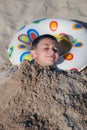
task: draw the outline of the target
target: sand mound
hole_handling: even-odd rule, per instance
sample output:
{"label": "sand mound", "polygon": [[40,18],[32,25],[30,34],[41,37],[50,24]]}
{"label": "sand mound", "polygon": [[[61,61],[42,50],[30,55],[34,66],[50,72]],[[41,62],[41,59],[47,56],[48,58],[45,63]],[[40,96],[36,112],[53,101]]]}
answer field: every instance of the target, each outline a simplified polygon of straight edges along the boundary
{"label": "sand mound", "polygon": [[[14,74],[14,76],[7,81],[4,85],[0,87],[0,97],[2,100],[0,103],[1,108],[0,109],[0,126],[2,130],[29,130],[80,130],[86,130],[87,126],[87,77],[86,79],[87,73],[87,69],[84,71],[80,73],[68,74],[65,72],[56,72],[55,69],[51,68],[51,70],[49,67],[45,68],[39,67],[35,64],[31,66],[29,62],[25,61],[21,66]],[[1,90],[3,90],[3,95],[1,95]],[[6,87],[6,92],[5,90]]]}

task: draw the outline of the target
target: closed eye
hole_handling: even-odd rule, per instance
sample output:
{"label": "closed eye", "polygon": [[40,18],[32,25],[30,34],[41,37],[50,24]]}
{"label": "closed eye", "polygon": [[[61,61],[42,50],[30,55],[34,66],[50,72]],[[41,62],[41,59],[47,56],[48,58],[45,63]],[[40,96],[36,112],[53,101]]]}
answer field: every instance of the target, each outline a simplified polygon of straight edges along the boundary
{"label": "closed eye", "polygon": [[45,51],[46,50],[50,49],[48,47],[44,47]]}
{"label": "closed eye", "polygon": [[58,51],[58,49],[53,48],[53,50],[56,54]]}

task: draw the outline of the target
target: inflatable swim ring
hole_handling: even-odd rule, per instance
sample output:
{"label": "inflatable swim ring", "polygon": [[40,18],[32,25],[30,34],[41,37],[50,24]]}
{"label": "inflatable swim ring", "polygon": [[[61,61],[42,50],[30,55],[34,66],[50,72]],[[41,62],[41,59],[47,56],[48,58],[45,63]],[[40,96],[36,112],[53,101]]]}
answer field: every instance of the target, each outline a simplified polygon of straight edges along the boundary
{"label": "inflatable swim ring", "polygon": [[80,24],[74,21],[70,20],[56,18],[52,19],[43,19],[37,20],[33,22],[28,25],[21,28],[16,34],[13,38],[9,46],[8,51],[8,56],[13,65],[18,65],[25,59],[30,60],[31,62],[32,58],[30,54],[30,50],[31,42],[37,37],[44,34],[50,34],[58,38],[62,35],[68,36],[71,42],[72,46],[71,50],[64,55],[60,57],[59,61],[57,65],[58,68],[62,70],[76,70],[81,71],[85,66],[86,68],[87,62],[87,29]]}

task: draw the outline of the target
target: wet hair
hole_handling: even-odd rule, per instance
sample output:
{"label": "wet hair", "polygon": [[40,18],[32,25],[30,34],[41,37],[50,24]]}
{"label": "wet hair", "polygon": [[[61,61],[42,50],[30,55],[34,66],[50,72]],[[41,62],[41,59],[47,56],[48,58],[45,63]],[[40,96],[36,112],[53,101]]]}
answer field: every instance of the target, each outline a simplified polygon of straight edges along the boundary
{"label": "wet hair", "polygon": [[53,36],[49,34],[43,34],[45,35],[41,35],[35,39],[32,43],[31,48],[31,50],[35,50],[37,47],[40,41],[46,38],[48,38],[54,41],[55,41],[55,42],[58,47],[58,42],[56,38]]}

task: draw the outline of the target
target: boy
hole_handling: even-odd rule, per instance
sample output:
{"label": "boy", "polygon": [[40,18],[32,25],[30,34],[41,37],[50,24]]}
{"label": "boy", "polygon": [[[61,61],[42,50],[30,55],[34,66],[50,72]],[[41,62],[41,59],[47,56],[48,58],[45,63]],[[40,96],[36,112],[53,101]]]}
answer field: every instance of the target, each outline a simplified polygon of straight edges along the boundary
{"label": "boy", "polygon": [[[64,107],[64,105],[60,105],[64,102],[64,97],[62,98],[59,96],[62,95],[66,94],[71,91],[70,81],[68,85],[63,84],[63,82],[67,83],[66,74],[67,73],[63,73],[65,76],[59,74],[62,74],[59,70],[59,73],[52,66],[56,64],[59,58],[59,56],[64,54],[65,52],[65,48],[62,48],[62,51],[60,51],[60,45],[58,44],[62,44],[62,47],[64,42],[58,42],[56,38],[50,35],[46,34],[35,39],[32,44],[31,49],[31,54],[33,58],[36,61],[33,63],[31,63],[27,60],[21,63],[21,65],[17,72],[14,75],[10,81],[10,82],[6,81],[6,88],[5,90],[10,87],[9,91],[6,96],[6,90],[3,94],[3,98],[7,105],[4,107],[2,103],[1,107],[5,109],[0,109],[1,111],[0,115],[1,119],[0,121],[1,127],[6,128],[10,129],[9,126],[14,126],[13,129],[20,128],[21,126],[23,127],[32,128],[33,123],[34,125],[33,129],[39,127],[34,127],[37,125],[39,126],[38,123],[41,124],[41,129],[43,129],[42,127],[46,128],[51,122],[55,127],[55,124],[58,124],[59,120],[57,120],[59,115],[55,115],[55,112],[58,113],[60,107]],[[54,118],[55,120],[56,118],[56,123],[54,124]],[[50,120],[50,117],[52,117],[52,120]],[[41,122],[45,120],[45,123]],[[33,121],[36,121],[34,124]],[[41,119],[37,121],[37,119]],[[76,89],[72,90],[75,91],[75,90]],[[11,93],[14,92],[14,94]],[[69,47],[67,50],[68,51]],[[62,82],[62,87],[61,85]]]}

